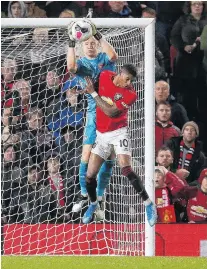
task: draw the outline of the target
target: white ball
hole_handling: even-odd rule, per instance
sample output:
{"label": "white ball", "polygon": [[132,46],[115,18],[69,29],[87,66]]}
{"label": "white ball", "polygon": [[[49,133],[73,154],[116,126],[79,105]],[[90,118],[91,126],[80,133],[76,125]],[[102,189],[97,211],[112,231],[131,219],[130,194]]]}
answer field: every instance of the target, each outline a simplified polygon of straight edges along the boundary
{"label": "white ball", "polygon": [[75,22],[72,27],[72,37],[77,41],[81,41],[79,42],[85,41],[91,37],[92,35],[92,27],[90,23],[85,20],[81,20],[76,22]]}

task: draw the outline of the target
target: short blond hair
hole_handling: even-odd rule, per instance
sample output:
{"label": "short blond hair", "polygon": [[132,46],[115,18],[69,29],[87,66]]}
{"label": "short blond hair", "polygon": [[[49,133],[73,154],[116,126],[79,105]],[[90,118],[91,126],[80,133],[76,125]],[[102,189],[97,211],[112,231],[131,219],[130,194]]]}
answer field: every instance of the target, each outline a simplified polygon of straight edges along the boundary
{"label": "short blond hair", "polygon": [[38,42],[39,41],[39,37],[42,37],[40,36],[44,37],[44,41],[46,39],[48,39],[48,28],[35,28],[33,32],[33,35],[32,39],[34,42]]}
{"label": "short blond hair", "polygon": [[19,79],[21,80],[16,81],[13,86],[12,89],[13,90],[15,90],[20,91],[23,85],[24,87],[26,84],[26,88],[27,87],[31,90],[30,82],[23,79]]}
{"label": "short blond hair", "polygon": [[66,9],[64,10],[60,13],[59,18],[75,18],[75,14],[72,10]]}

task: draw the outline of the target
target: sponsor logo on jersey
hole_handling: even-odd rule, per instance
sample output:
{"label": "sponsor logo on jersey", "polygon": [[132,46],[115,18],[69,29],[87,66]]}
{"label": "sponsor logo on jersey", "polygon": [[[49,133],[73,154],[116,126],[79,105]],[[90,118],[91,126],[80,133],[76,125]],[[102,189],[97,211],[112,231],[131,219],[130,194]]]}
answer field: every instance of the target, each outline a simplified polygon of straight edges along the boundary
{"label": "sponsor logo on jersey", "polygon": [[108,104],[112,106],[113,104],[113,100],[111,98],[103,96],[100,97]]}
{"label": "sponsor logo on jersey", "polygon": [[202,213],[207,214],[207,209],[203,208],[205,207],[199,206],[192,206],[192,208],[191,206],[192,210],[196,211],[198,213]]}
{"label": "sponsor logo on jersey", "polygon": [[126,103],[122,102],[121,103],[125,108],[129,108],[129,107]]}
{"label": "sponsor logo on jersey", "polygon": [[114,100],[117,101],[123,98],[122,94],[118,93],[116,93],[114,97]]}

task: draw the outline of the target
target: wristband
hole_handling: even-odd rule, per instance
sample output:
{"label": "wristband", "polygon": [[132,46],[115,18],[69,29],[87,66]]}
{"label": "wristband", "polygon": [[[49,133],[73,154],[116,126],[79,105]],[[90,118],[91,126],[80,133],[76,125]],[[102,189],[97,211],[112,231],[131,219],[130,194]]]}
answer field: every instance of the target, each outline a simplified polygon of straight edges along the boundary
{"label": "wristband", "polygon": [[91,96],[94,98],[98,96],[98,93],[94,91],[94,92],[91,93]]}
{"label": "wristband", "polygon": [[68,46],[71,48],[75,48],[75,44],[76,44],[74,40],[69,39],[68,42]]}
{"label": "wristband", "polygon": [[99,41],[102,37],[102,35],[98,30],[94,36],[95,39]]}

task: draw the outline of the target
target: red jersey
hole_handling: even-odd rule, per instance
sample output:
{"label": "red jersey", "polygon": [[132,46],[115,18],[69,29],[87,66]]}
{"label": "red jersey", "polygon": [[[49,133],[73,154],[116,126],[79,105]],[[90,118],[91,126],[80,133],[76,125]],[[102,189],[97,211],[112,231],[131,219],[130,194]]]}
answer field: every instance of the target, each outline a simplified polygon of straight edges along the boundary
{"label": "red jersey", "polygon": [[189,221],[200,222],[207,222],[207,194],[203,192],[200,190],[198,190],[197,195],[193,198],[189,199],[187,207],[187,211],[188,219]]}
{"label": "red jersey", "polygon": [[158,215],[158,222],[166,223],[175,222],[176,222],[175,210],[174,207],[173,202],[173,198],[177,196],[183,191],[184,187],[184,183],[173,173],[169,171],[169,172],[166,173],[165,180],[165,184],[168,186],[161,188],[156,188],[155,191],[155,202],[157,207]]}
{"label": "red jersey", "polygon": [[116,104],[117,108],[121,111],[121,114],[117,117],[111,118],[108,116],[97,106],[96,110],[96,114],[97,120],[96,119],[97,130],[102,133],[113,131],[119,129],[128,125],[127,118],[128,120],[128,110],[131,105],[136,101],[137,97],[137,95],[135,91],[132,87],[128,88],[123,88],[115,86],[113,82],[113,78],[116,74],[114,72],[110,71],[103,71],[100,76],[99,81],[99,94],[103,100],[112,105]]}

